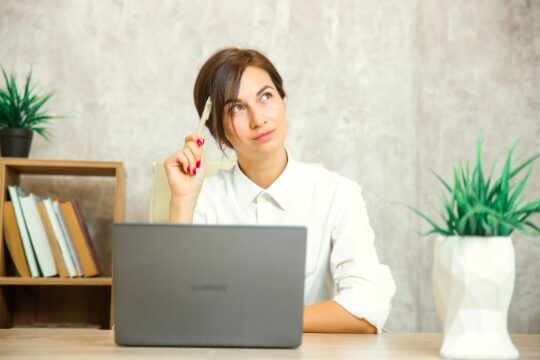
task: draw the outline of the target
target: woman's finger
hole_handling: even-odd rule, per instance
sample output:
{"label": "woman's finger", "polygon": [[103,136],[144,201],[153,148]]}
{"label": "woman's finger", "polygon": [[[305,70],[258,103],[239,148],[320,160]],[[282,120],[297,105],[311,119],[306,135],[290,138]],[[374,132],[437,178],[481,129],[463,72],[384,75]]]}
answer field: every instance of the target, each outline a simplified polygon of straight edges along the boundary
{"label": "woman's finger", "polygon": [[201,150],[194,142],[188,142],[186,145],[187,148],[189,148],[196,162],[195,166],[198,168],[200,167],[200,163],[202,151]]}
{"label": "woman's finger", "polygon": [[205,142],[204,138],[201,137],[196,134],[191,134],[187,136],[186,136],[184,140],[184,144],[186,145],[191,141],[193,141],[198,147],[202,147],[203,146]]}
{"label": "woman's finger", "polygon": [[182,166],[181,160],[180,160],[179,156],[178,156],[180,152],[176,153],[167,158],[164,163],[165,169],[169,169],[172,168],[176,169],[177,168],[181,168]]}
{"label": "woman's finger", "polygon": [[189,165],[189,161],[185,155],[181,152],[179,152],[177,156],[178,159],[181,164],[181,167],[185,174],[187,174],[189,173],[188,169]]}
{"label": "woman's finger", "polygon": [[189,163],[189,168],[188,166],[187,172],[191,175],[195,175],[196,173],[196,162],[195,158],[190,149],[187,145],[186,147],[183,148],[181,153],[186,157]]}

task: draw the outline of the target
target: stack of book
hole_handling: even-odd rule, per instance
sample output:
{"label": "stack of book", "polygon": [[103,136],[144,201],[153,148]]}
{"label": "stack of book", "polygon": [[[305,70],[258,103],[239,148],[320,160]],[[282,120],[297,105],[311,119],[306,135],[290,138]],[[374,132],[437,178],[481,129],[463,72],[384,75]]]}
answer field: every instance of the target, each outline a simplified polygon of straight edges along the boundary
{"label": "stack of book", "polygon": [[16,269],[20,276],[27,277],[84,277],[99,276],[102,272],[88,230],[77,201],[64,201],[40,198],[34,194],[26,194],[19,186],[7,186],[11,201],[4,202],[4,233],[8,249]]}

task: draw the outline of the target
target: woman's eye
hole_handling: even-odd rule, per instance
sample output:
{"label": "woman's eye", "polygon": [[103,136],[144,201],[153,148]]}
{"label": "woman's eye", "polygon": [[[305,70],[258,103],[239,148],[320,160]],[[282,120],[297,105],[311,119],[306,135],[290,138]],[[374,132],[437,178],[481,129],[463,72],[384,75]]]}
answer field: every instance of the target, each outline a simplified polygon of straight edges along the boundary
{"label": "woman's eye", "polygon": [[243,110],[243,106],[238,104],[236,104],[231,107],[230,111],[234,113],[237,113]]}
{"label": "woman's eye", "polygon": [[262,95],[261,96],[261,100],[265,101],[270,99],[272,96],[273,95],[269,92],[267,92]]}

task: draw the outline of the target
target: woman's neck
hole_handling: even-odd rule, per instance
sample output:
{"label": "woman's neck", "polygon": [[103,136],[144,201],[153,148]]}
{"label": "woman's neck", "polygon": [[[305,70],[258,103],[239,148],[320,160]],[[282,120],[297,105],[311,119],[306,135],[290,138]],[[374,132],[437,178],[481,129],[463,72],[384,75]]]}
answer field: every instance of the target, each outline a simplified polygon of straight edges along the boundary
{"label": "woman's neck", "polygon": [[286,167],[288,160],[285,148],[284,147],[274,154],[261,158],[249,158],[238,156],[238,164],[245,175],[252,181],[263,189],[267,189],[279,177]]}

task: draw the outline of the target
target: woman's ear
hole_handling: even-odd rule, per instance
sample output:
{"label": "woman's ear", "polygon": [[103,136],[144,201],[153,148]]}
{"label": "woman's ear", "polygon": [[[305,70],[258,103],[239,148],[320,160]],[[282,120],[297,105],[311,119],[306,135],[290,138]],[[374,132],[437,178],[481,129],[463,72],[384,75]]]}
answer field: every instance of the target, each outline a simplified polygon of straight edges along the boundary
{"label": "woman's ear", "polygon": [[289,99],[285,96],[284,98],[283,96],[283,101],[285,104],[286,106],[287,102],[287,99]]}

